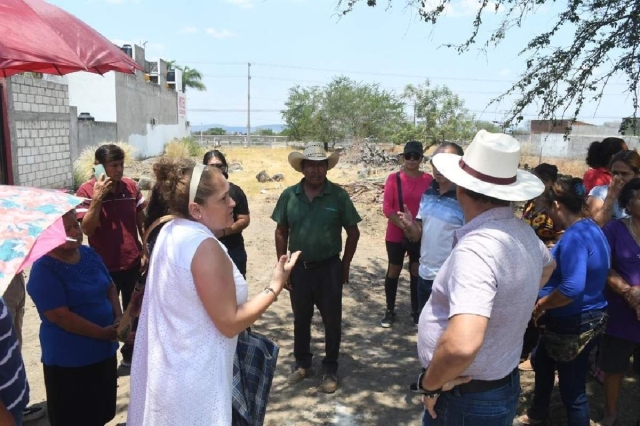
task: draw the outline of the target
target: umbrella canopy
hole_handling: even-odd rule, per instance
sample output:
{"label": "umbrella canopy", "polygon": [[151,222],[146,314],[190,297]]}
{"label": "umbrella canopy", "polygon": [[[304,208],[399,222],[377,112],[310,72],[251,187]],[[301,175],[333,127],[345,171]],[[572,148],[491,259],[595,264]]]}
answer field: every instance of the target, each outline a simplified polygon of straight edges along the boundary
{"label": "umbrella canopy", "polygon": [[14,276],[40,257],[66,241],[66,235],[61,218],[64,214],[81,203],[84,199],[59,191],[4,185],[0,185],[0,295],[2,294]]}
{"label": "umbrella canopy", "polygon": [[111,71],[117,71],[125,73],[134,73],[136,69],[143,70],[140,66],[110,41],[85,23],[65,11],[42,0],[1,0],[0,5],[0,76],[6,77],[27,71],[61,75],[79,71],[86,71],[101,74]]}

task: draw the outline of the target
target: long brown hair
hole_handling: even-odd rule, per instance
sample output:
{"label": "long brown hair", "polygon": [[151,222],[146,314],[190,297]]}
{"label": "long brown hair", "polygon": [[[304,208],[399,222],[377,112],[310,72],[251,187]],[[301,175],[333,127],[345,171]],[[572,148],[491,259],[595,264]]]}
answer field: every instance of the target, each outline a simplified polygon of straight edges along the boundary
{"label": "long brown hair", "polygon": [[[183,161],[162,160],[153,166],[157,179],[157,184],[156,188],[166,203],[171,214],[188,219],[190,218],[189,207],[189,196],[190,184],[194,168],[194,164],[187,164]],[[225,181],[220,170],[214,167],[206,166],[203,171],[194,201],[198,204],[203,204],[211,196],[224,188],[220,183]],[[218,176],[223,178],[222,182],[217,178]]]}

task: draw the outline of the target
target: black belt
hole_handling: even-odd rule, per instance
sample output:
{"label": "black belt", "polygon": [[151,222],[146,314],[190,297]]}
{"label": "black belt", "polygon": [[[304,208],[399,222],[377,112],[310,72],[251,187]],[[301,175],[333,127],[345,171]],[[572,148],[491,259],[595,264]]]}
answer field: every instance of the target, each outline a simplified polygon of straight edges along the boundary
{"label": "black belt", "polygon": [[339,255],[335,255],[320,261],[312,262],[302,261],[297,263],[300,265],[305,269],[309,270],[310,269],[315,269],[320,267],[324,265],[325,264],[337,259],[339,260]]}
{"label": "black belt", "polygon": [[[470,382],[457,386],[458,391],[462,394],[476,393],[485,392],[502,387],[510,383],[512,379],[513,371],[506,376],[500,379],[495,380],[491,381],[475,380],[471,380]],[[519,373],[514,370],[517,375]]]}

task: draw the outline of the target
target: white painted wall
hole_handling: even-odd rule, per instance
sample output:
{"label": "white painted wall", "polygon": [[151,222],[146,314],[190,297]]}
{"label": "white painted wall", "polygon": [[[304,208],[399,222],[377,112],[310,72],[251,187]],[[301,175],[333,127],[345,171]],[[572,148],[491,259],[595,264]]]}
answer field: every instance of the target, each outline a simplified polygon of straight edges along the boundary
{"label": "white painted wall", "polygon": [[175,138],[181,138],[190,136],[190,129],[186,127],[184,123],[172,125],[158,125],[152,126],[147,123],[146,135],[141,135],[135,134],[130,136],[127,142],[136,147],[136,155],[144,157],[148,157],[160,155],[163,151],[165,144]]}
{"label": "white painted wall", "polygon": [[109,72],[103,75],[84,72],[77,72],[65,76],[69,89],[69,105],[78,107],[78,113],[87,112],[94,117],[96,121],[113,122],[117,122],[116,105],[116,93],[115,72]]}

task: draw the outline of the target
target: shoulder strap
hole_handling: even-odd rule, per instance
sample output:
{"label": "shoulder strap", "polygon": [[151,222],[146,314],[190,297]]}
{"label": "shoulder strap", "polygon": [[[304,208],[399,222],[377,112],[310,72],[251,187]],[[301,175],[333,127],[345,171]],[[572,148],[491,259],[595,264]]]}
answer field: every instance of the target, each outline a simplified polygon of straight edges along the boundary
{"label": "shoulder strap", "polygon": [[143,256],[147,258],[149,254],[148,249],[147,241],[151,233],[154,229],[160,225],[169,222],[177,217],[173,215],[166,215],[157,219],[145,230],[142,241],[143,249]]}
{"label": "shoulder strap", "polygon": [[400,172],[396,172],[397,187],[399,202],[399,211],[404,211],[404,204],[403,199],[402,188]]}

